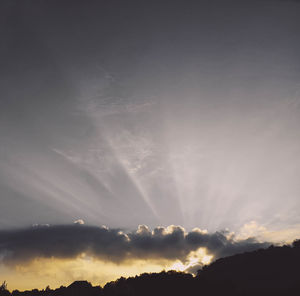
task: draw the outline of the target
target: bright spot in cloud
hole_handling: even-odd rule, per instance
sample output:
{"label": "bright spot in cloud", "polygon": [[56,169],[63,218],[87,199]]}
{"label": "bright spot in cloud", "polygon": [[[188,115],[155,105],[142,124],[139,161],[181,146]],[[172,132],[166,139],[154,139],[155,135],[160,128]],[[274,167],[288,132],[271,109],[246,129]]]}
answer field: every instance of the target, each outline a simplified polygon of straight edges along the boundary
{"label": "bright spot in cloud", "polygon": [[213,258],[213,255],[208,255],[205,248],[200,248],[195,251],[191,251],[189,255],[187,256],[187,260],[185,264],[179,260],[174,263],[170,268],[170,269],[178,271],[187,271],[192,268],[195,267],[205,265],[210,264]]}
{"label": "bright spot in cloud", "polygon": [[74,224],[78,224],[83,225],[85,224],[84,220],[80,219],[77,220],[76,221],[75,219]]}

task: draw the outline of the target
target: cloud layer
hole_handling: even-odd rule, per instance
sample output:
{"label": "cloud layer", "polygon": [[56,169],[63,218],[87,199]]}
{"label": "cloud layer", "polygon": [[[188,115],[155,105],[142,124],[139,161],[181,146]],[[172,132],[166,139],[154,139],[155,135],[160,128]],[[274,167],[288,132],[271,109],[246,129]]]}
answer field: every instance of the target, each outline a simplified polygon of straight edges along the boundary
{"label": "cloud layer", "polygon": [[146,225],[140,225],[136,231],[124,232],[119,229],[110,229],[106,227],[87,226],[79,223],[72,225],[58,225],[54,226],[44,225],[39,225],[24,229],[10,230],[6,230],[0,231],[0,257],[2,262],[6,264],[16,264],[20,262],[29,261],[35,258],[75,258],[84,253],[97,258],[107,261],[116,262],[120,262],[131,259],[155,259],[178,260],[185,262],[189,253],[202,247],[207,249],[207,252],[213,255],[217,258],[268,246],[268,243],[261,243],[252,238],[237,241],[225,232],[217,232],[210,234],[197,228],[187,233],[181,226],[158,227],[151,231]]}

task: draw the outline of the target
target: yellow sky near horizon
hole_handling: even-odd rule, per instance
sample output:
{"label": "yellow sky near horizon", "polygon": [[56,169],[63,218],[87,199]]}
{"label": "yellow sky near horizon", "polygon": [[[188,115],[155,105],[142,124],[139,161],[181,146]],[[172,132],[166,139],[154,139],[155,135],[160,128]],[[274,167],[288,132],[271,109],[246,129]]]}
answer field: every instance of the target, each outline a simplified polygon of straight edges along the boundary
{"label": "yellow sky near horizon", "polygon": [[107,282],[115,280],[121,277],[126,277],[138,275],[145,272],[159,272],[163,270],[173,270],[182,271],[201,262],[208,264],[213,257],[207,254],[205,248],[200,248],[196,251],[192,252],[187,258],[187,262],[184,263],[178,260],[154,259],[149,260],[133,259],[117,263],[102,260],[93,258],[84,254],[76,258],[72,259],[42,258],[37,258],[28,263],[19,264],[12,266],[3,265],[0,269],[0,273],[3,274],[3,280],[7,281],[9,291],[18,290],[44,289],[48,285],[53,289],[60,287],[61,285],[66,286],[77,280],[86,280],[90,282],[94,285],[99,285],[104,286]]}

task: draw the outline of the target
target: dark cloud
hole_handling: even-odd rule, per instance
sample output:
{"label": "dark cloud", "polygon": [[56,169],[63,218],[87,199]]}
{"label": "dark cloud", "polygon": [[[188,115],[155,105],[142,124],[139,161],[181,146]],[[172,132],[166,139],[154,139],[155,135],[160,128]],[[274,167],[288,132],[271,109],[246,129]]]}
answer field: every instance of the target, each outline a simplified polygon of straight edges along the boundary
{"label": "dark cloud", "polygon": [[205,247],[216,258],[233,254],[252,250],[268,246],[268,243],[259,243],[255,239],[251,239],[236,241],[232,238],[227,237],[225,232],[218,232],[209,234],[196,229],[190,232],[186,232],[182,227],[178,226],[160,227],[156,228],[151,232],[147,226],[140,226],[136,231],[128,232],[124,232],[119,229],[111,229],[104,227],[88,226],[76,223],[73,225],[59,225],[55,226],[43,225],[39,225],[24,229],[10,230],[4,230],[0,232],[0,257],[3,263],[12,264],[25,261],[29,261],[35,258],[74,258],[83,253],[83,252],[106,261],[119,262],[128,259],[168,259],[185,261],[189,253],[201,247]]}

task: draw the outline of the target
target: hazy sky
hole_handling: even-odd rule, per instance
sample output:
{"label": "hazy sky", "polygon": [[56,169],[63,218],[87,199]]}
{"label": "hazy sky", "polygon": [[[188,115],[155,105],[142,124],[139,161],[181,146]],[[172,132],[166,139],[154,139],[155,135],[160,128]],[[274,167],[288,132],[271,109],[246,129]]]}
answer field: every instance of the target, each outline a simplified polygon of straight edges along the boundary
{"label": "hazy sky", "polygon": [[1,36],[0,51],[0,230],[30,227],[35,224],[71,224],[80,218],[87,224],[133,231],[142,223],[153,229],[158,226],[180,225],[190,232],[196,226],[211,233],[229,228],[245,240],[248,236],[263,236],[271,240],[291,239],[300,233],[300,38],[300,2],[284,0],[188,1],[167,0],[161,1],[60,1],[3,0],[0,5]]}

